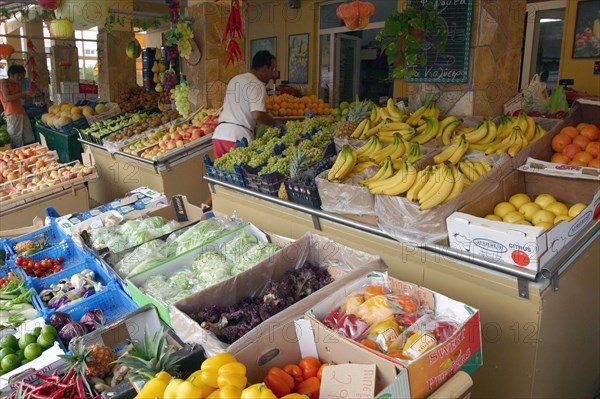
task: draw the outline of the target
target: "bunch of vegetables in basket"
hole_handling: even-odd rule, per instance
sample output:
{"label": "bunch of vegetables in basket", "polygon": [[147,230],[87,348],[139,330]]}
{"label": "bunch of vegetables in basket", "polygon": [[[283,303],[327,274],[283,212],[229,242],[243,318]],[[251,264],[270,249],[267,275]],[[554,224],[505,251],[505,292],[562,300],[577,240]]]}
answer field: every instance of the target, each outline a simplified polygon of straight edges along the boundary
{"label": "bunch of vegetables in basket", "polygon": [[22,278],[16,276],[13,272],[9,272],[6,276],[0,277],[0,329],[7,327],[11,327],[16,328],[27,320],[31,320],[37,317],[38,313],[31,304],[31,296],[35,294],[34,289],[26,289]]}
{"label": "bunch of vegetables in basket", "polygon": [[51,284],[50,289],[45,289],[40,292],[40,298],[45,306],[50,309],[58,310],[71,305],[79,301],[89,297],[105,288],[100,282],[95,281],[96,275],[94,271],[89,269],[85,269],[79,273],[75,273],[69,278],[62,279],[56,284]]}

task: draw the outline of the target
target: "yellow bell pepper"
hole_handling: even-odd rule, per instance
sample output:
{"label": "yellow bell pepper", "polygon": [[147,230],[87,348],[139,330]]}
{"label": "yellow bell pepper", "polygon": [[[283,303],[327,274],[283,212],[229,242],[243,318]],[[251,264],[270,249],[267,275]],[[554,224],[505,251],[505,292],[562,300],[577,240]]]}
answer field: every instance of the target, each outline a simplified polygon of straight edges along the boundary
{"label": "yellow bell pepper", "polygon": [[357,294],[352,294],[354,295],[349,295],[346,299],[344,304],[342,305],[342,309],[347,313],[352,314],[356,314],[361,304],[364,303],[364,299],[363,295]]}
{"label": "yellow bell pepper", "polygon": [[172,379],[168,384],[164,392],[163,399],[176,399],[177,395],[177,392],[180,386],[184,381],[185,380],[179,379]]}
{"label": "yellow bell pepper", "polygon": [[221,399],[221,394],[220,389],[216,389],[205,398],[208,399]]}
{"label": "yellow bell pepper", "polygon": [[259,383],[251,386],[247,388],[242,391],[241,399],[277,399],[271,390],[263,383]]}
{"label": "yellow bell pepper", "polygon": [[219,398],[222,399],[240,399],[242,394],[242,389],[237,387],[238,386],[231,385],[227,385],[219,389]]}
{"label": "yellow bell pepper", "polygon": [[164,399],[164,393],[167,387],[171,377],[168,373],[163,371],[156,374],[155,378],[153,378],[146,382],[141,391],[136,395],[136,399]]}
{"label": "yellow bell pepper", "polygon": [[228,353],[224,352],[207,359],[202,363],[201,368],[203,372],[201,375],[201,381],[207,385],[216,388],[218,387],[218,370],[225,364],[237,362],[237,359],[232,355]]}
{"label": "yellow bell pepper", "polygon": [[177,391],[176,399],[203,399],[203,394],[202,389],[198,387],[189,381],[184,381],[179,387]]}
{"label": "yellow bell pepper", "polygon": [[291,393],[287,395],[286,395],[279,399],[309,399],[309,396],[307,395],[296,393]]}
{"label": "yellow bell pepper", "polygon": [[201,376],[203,372],[202,370],[198,370],[190,375],[190,376],[185,380],[190,382],[198,387],[202,389],[203,395],[204,399],[214,391],[217,389],[208,385],[203,382]]}
{"label": "yellow bell pepper", "polygon": [[395,315],[387,299],[384,295],[376,295],[366,300],[358,309],[357,316],[369,324],[372,325],[391,318]]}
{"label": "yellow bell pepper", "polygon": [[217,381],[218,387],[222,389],[224,386],[232,385],[240,389],[240,390],[245,388],[247,383],[246,373],[246,369],[245,365],[239,362],[235,362],[226,364],[220,367],[218,371],[218,377]]}

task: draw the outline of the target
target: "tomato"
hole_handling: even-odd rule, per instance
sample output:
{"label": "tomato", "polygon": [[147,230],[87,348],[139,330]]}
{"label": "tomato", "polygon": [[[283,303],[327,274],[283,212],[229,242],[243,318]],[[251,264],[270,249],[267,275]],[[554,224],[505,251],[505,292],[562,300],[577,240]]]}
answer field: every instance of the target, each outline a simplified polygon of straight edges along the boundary
{"label": "tomato", "polygon": [[60,263],[62,263],[64,260],[64,258],[62,257],[58,257],[56,260]]}
{"label": "tomato", "polygon": [[42,274],[43,273],[42,270],[38,269],[36,270],[35,270],[34,274],[36,275],[34,276],[40,277]]}
{"label": "tomato", "polygon": [[21,262],[24,260],[23,256],[19,255],[20,256],[17,256],[16,260],[17,260]]}
{"label": "tomato", "polygon": [[42,267],[41,264],[41,262],[35,262],[34,265],[34,269],[38,270],[39,269]]}
{"label": "tomato", "polygon": [[48,260],[44,259],[45,260],[41,261],[41,264],[43,268],[48,268],[50,266],[50,262]]}

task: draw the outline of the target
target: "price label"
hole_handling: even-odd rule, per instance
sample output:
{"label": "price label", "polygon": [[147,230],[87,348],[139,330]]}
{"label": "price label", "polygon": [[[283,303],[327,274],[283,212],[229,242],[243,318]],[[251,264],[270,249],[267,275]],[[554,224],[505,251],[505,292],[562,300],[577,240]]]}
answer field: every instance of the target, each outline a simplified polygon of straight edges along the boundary
{"label": "price label", "polygon": [[373,364],[369,365],[355,364],[343,364],[324,367],[321,381],[320,398],[325,399],[370,399],[374,398],[375,388],[376,366]]}

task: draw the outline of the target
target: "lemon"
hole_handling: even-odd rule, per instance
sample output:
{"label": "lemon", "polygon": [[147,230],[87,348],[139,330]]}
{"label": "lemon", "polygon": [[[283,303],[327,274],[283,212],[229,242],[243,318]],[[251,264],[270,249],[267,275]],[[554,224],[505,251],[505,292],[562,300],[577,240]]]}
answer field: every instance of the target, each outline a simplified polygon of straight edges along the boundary
{"label": "lemon", "polygon": [[499,202],[494,208],[494,214],[501,218],[502,218],[508,213],[514,211],[516,211],[516,209],[511,203],[507,202]]}
{"label": "lemon", "polygon": [[539,205],[533,202],[530,202],[523,205],[519,208],[519,212],[523,214],[525,218],[525,220],[530,221],[532,220],[534,214],[538,211],[542,209]]}
{"label": "lemon", "polygon": [[509,202],[517,209],[520,209],[521,206],[527,203],[530,203],[531,201],[530,197],[527,194],[523,193],[518,193],[513,195],[509,198]]}
{"label": "lemon", "polygon": [[534,202],[539,205],[544,210],[547,206],[556,201],[555,197],[549,194],[540,194],[535,198]]}
{"label": "lemon", "polygon": [[502,221],[502,218],[494,214],[489,214],[485,216],[485,219],[497,221]]}
{"label": "lemon", "polygon": [[561,221],[569,221],[573,218],[571,216],[567,215],[559,215],[555,218],[553,223],[556,224],[560,222]]}
{"label": "lemon", "polygon": [[551,225],[552,225],[556,216],[551,212],[547,210],[543,209],[538,211],[537,211],[533,216],[531,221],[533,225],[537,226],[541,223],[547,223]]}
{"label": "lemon", "polygon": [[525,220],[524,215],[517,211],[511,211],[504,215],[505,216],[501,219],[505,222],[510,223],[516,223],[520,221]]}
{"label": "lemon", "polygon": [[574,218],[582,212],[587,206],[586,204],[582,203],[576,203],[570,207],[568,211],[568,215]]}
{"label": "lemon", "polygon": [[541,222],[537,224],[534,226],[539,227],[543,227],[545,231],[549,230],[553,225],[552,223],[545,222]]}
{"label": "lemon", "polygon": [[553,213],[557,216],[564,215],[568,215],[569,208],[563,203],[558,201],[552,203],[548,205],[545,209]]}
{"label": "lemon", "polygon": [[532,226],[532,224],[528,221],[523,219],[523,220],[518,221],[514,224],[525,225]]}

